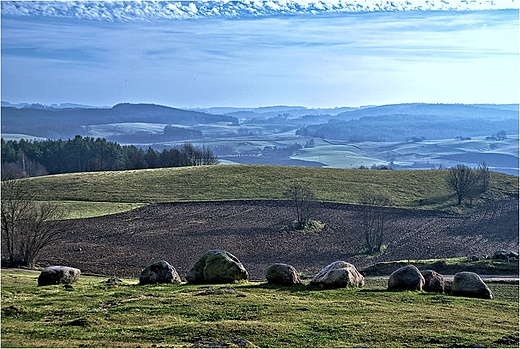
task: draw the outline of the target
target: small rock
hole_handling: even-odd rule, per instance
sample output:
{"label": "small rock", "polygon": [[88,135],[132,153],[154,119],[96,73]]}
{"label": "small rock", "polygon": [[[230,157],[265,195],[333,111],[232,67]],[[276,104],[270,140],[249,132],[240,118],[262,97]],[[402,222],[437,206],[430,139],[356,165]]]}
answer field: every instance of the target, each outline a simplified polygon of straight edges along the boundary
{"label": "small rock", "polygon": [[502,345],[510,345],[519,344],[519,336],[517,335],[509,335],[511,336],[506,336],[502,337],[495,341],[495,343]]}

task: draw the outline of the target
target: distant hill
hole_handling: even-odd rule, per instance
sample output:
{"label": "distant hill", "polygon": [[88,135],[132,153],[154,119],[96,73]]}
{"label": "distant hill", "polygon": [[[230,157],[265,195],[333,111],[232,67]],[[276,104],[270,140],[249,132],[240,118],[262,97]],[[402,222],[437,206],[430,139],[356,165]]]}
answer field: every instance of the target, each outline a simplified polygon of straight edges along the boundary
{"label": "distant hill", "polygon": [[234,116],[245,119],[250,119],[255,118],[259,119],[276,117],[280,115],[287,115],[293,117],[300,117],[312,115],[325,115],[334,116],[341,113],[351,111],[358,110],[358,108],[347,107],[325,108],[309,108],[301,106],[266,106],[268,107],[248,108],[216,107],[201,109],[193,109],[195,110],[215,114],[222,114]]}
{"label": "distant hill", "polygon": [[90,125],[98,125],[116,123],[136,123],[140,122],[189,126],[220,122],[226,122],[232,124],[238,123],[238,119],[231,116],[217,115],[185,110],[152,104],[132,104],[124,103],[116,105],[111,108],[57,108],[25,107],[21,108],[9,107],[2,107],[2,133],[22,133],[40,137],[55,138],[69,138],[78,134],[85,135],[86,131]]}
{"label": "distant hill", "polygon": [[497,120],[518,119],[518,105],[511,104],[503,105],[496,105],[486,104],[480,105],[458,104],[439,104],[413,103],[411,104],[401,104],[377,106],[354,110],[341,113],[337,115],[337,119],[346,120],[359,119],[365,117],[399,115],[415,115],[444,117],[454,119],[480,119]]}
{"label": "distant hill", "polygon": [[401,141],[414,138],[437,139],[491,135],[503,130],[508,134],[518,134],[518,106],[510,105],[505,106],[449,104],[398,104],[373,107],[340,113],[326,123],[312,125],[299,129],[297,134],[305,136],[332,139],[344,140],[352,142],[373,141]]}

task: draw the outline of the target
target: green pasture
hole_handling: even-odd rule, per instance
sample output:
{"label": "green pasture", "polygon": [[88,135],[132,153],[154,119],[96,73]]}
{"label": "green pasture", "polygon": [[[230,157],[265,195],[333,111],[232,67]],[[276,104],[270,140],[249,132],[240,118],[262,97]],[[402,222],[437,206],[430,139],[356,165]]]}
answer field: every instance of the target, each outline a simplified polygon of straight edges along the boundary
{"label": "green pasture", "polygon": [[306,285],[295,287],[276,287],[263,283],[246,283],[227,285],[171,285],[139,286],[137,280],[125,279],[120,284],[108,284],[104,277],[82,276],[79,282],[67,288],[62,285],[39,287],[37,283],[38,272],[2,270],[2,318],[2,347],[161,347],[198,346],[202,343],[225,341],[242,338],[260,347],[517,347],[517,344],[505,344],[503,337],[518,336],[518,285],[489,284],[496,296],[492,301],[421,292],[388,292],[384,280],[369,280],[363,288],[323,290]]}
{"label": "green pasture", "polygon": [[[321,168],[257,165],[222,165],[144,170],[81,173],[36,177],[26,180],[37,191],[37,200],[61,202],[72,209],[71,217],[83,217],[124,211],[147,203],[172,202],[238,200],[271,200],[284,199],[284,193],[291,184],[297,182],[309,187],[320,201],[347,203],[358,203],[362,194],[368,190],[388,193],[396,207],[423,209],[446,210],[455,204],[454,198],[445,181],[446,171],[437,170],[415,171],[397,171]],[[498,173],[492,173],[491,190],[486,194],[488,198],[499,198],[518,195],[518,178]]]}

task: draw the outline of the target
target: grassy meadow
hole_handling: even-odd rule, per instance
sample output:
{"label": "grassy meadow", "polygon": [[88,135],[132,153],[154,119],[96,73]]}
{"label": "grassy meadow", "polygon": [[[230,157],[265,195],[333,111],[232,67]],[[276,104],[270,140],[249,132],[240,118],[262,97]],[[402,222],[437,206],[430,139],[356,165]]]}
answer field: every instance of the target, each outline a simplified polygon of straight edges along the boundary
{"label": "grassy meadow", "polygon": [[[322,168],[257,165],[221,165],[128,171],[79,173],[37,177],[28,180],[38,193],[38,200],[61,202],[71,210],[70,217],[86,217],[125,211],[148,203],[167,202],[238,200],[259,200],[284,199],[284,192],[292,183],[297,182],[310,188],[320,201],[348,203],[358,203],[362,193],[368,190],[388,193],[396,206],[404,208],[447,210],[455,204],[454,198],[445,181],[447,170],[416,170],[398,171]],[[518,178],[499,173],[492,173],[491,189],[486,195],[491,198],[499,198],[509,196],[518,196]]]}
{"label": "grassy meadow", "polygon": [[263,283],[245,283],[229,285],[154,285],[139,286],[137,280],[125,279],[115,285],[106,283],[107,278],[83,275],[71,288],[61,285],[37,287],[38,273],[18,270],[2,270],[2,347],[162,347],[199,346],[203,343],[225,341],[242,338],[259,347],[452,347],[456,346],[517,347],[518,344],[508,344],[500,338],[518,335],[518,285],[489,284],[496,296],[492,301],[421,292],[388,292],[384,280],[370,279],[363,288],[322,290],[305,285],[296,287],[276,287]]}

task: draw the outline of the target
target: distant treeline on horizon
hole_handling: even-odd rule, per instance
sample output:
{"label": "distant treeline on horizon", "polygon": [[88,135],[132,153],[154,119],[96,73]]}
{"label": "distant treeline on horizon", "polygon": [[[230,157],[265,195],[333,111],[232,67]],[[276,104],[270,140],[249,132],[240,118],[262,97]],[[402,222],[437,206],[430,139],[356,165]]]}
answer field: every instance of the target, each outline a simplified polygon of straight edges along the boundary
{"label": "distant treeline on horizon", "polygon": [[1,139],[1,153],[2,159],[1,178],[4,180],[53,174],[80,172],[109,171],[206,165],[218,164],[220,162],[210,149],[204,146],[199,147],[189,143],[170,149],[165,149],[161,152],[155,150],[150,147],[146,150],[130,145],[121,145],[102,138],[84,137],[78,135],[72,139],[62,140],[29,141],[24,139],[18,141]]}

